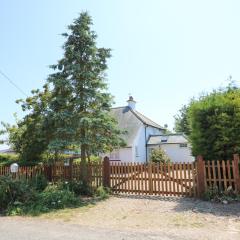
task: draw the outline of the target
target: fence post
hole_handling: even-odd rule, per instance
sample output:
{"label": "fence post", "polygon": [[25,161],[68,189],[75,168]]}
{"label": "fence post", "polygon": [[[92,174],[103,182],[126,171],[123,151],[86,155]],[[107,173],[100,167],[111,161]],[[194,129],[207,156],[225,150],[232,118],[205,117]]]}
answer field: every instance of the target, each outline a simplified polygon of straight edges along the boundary
{"label": "fence post", "polygon": [[104,157],[103,166],[103,186],[106,187],[110,188],[110,162],[108,157],[106,157],[108,156]]}
{"label": "fence post", "polygon": [[52,182],[52,165],[45,165],[44,168],[44,174],[48,181],[51,182]]}
{"label": "fence post", "polygon": [[152,171],[153,165],[151,161],[148,163],[148,174],[149,188],[149,194],[152,195],[153,195],[153,186],[152,175]]}
{"label": "fence post", "polygon": [[203,197],[203,195],[205,191],[204,174],[204,169],[205,165],[204,162],[203,157],[199,155],[198,157],[197,155],[197,165],[196,163],[197,171],[197,195],[199,198]]}
{"label": "fence post", "polygon": [[240,184],[239,169],[239,156],[238,154],[234,154],[234,167],[233,171],[234,171],[236,191],[239,193],[240,193]]}
{"label": "fence post", "polygon": [[73,158],[70,158],[69,163],[69,180],[72,181],[73,177],[73,170],[72,172],[73,164]]}

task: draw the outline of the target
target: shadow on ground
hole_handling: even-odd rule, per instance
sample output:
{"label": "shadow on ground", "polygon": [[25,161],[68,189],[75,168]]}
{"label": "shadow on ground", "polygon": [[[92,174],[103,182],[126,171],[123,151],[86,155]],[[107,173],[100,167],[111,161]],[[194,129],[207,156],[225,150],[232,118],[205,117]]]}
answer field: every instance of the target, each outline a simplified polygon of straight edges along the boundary
{"label": "shadow on ground", "polygon": [[152,201],[172,202],[176,203],[173,209],[173,211],[180,212],[184,212],[191,211],[195,213],[202,213],[211,214],[215,216],[219,216],[224,217],[228,216],[239,217],[240,219],[240,202],[236,202],[227,204],[217,203],[208,201],[204,201],[199,199],[183,197],[160,196],[138,195],[128,195],[121,194],[117,195],[113,195],[118,198],[137,199],[144,199]]}

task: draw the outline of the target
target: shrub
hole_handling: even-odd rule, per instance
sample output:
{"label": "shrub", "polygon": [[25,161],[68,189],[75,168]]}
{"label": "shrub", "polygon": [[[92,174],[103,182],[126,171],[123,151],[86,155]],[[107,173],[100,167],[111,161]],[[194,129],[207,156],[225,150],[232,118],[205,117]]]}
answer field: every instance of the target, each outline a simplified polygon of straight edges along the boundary
{"label": "shrub", "polygon": [[109,195],[111,192],[109,188],[106,188],[102,186],[101,186],[97,188],[96,191],[96,196],[102,199],[105,199],[109,197]]}
{"label": "shrub", "polygon": [[29,185],[34,189],[38,191],[42,191],[48,186],[48,182],[45,176],[41,174],[39,174],[35,176],[30,180],[29,181]]}
{"label": "shrub", "polygon": [[0,165],[9,165],[14,162],[18,161],[18,155],[16,154],[6,154],[2,153],[1,155],[0,153]]}
{"label": "shrub", "polygon": [[212,201],[217,202],[227,203],[235,201],[239,201],[240,200],[240,196],[234,191],[233,191],[232,187],[227,187],[229,188],[225,191],[223,191],[219,190],[217,186],[212,186],[208,188],[204,195],[204,199],[208,201]]}
{"label": "shrub", "polygon": [[4,210],[10,206],[10,205],[14,205],[17,203],[22,204],[26,202],[30,202],[36,199],[36,192],[28,185],[26,181],[20,180],[13,180],[12,178],[4,176],[0,176],[0,210]]}
{"label": "shrub", "polygon": [[48,186],[44,191],[40,192],[36,192],[36,196],[34,200],[24,202],[20,202],[16,201],[13,203],[8,205],[7,210],[7,215],[25,215],[23,214],[39,215],[40,213],[44,213],[48,212],[52,210],[61,209],[63,209],[67,207],[73,207],[78,206],[80,202],[78,198],[76,197],[74,193],[68,190],[61,190],[55,185],[51,186]]}
{"label": "shrub", "polygon": [[39,194],[37,204],[35,205],[40,206],[41,206],[43,211],[48,211],[51,209],[62,209],[66,207],[71,207],[75,206],[78,202],[78,200],[73,192],[70,191],[65,189],[58,189],[57,186],[48,186],[44,191]]}
{"label": "shrub", "polygon": [[66,189],[73,192],[78,196],[79,195],[92,196],[94,192],[94,189],[90,187],[90,186],[83,183],[82,181],[72,180],[73,181],[59,183],[59,189]]}
{"label": "shrub", "polygon": [[164,150],[160,148],[155,148],[157,149],[153,149],[151,152],[150,159],[151,162],[158,163],[170,163],[170,159],[166,154]]}

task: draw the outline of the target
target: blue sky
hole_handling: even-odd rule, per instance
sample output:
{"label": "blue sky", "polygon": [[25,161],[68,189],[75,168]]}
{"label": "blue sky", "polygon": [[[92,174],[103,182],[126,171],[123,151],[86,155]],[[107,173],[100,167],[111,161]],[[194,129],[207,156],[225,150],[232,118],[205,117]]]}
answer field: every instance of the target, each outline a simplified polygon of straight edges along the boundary
{"label": "blue sky", "polygon": [[[62,51],[61,47],[64,41],[60,34],[66,31],[66,28],[81,11],[87,10],[93,18],[94,25],[93,29],[98,33],[98,45],[100,46],[112,48],[112,57],[109,62],[108,79],[110,92],[115,96],[116,107],[125,105],[130,92],[137,102],[137,109],[144,114],[162,125],[167,123],[171,129],[174,123],[174,114],[193,96],[197,96],[200,92],[223,86],[230,74],[236,80],[240,79],[239,59],[240,55],[240,14],[239,16],[240,2],[228,0],[223,1],[165,0],[113,0],[43,0],[39,1],[21,0],[0,0],[0,69],[28,94],[32,89],[41,88],[49,73],[48,65],[53,64],[61,57]],[[17,112],[21,117],[21,111],[15,100],[25,96],[0,75],[0,121],[14,123],[13,113]]]}

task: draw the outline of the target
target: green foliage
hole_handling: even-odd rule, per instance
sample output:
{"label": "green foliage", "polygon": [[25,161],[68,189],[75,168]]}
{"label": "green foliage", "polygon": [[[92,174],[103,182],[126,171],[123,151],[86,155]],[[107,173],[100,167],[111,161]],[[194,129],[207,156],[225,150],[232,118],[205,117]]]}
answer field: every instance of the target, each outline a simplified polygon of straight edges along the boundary
{"label": "green foliage", "polygon": [[79,206],[80,202],[80,200],[75,196],[73,192],[71,192],[68,190],[60,190],[55,186],[49,186],[51,187],[47,187],[44,191],[40,192],[37,193],[35,201],[20,203],[22,202],[15,202],[15,204],[12,204],[8,206],[7,211],[7,215],[39,215],[39,214],[48,212],[53,210],[62,209],[69,207],[75,207]]}
{"label": "green foliage", "polygon": [[109,196],[110,192],[109,188],[100,187],[96,189],[90,188],[81,181],[61,182],[53,185],[49,185],[46,180],[44,176],[39,175],[31,180],[27,181],[23,179],[13,179],[10,177],[0,177],[0,212],[9,215],[37,215],[48,212],[53,210],[62,209],[69,207],[79,207],[82,203],[80,200],[79,196],[83,195],[86,196],[94,196],[100,199],[105,199]]}
{"label": "green foliage", "polygon": [[40,174],[39,174],[35,176],[30,180],[29,179],[28,183],[30,186],[32,188],[37,191],[42,191],[48,186],[48,182],[45,176]]}
{"label": "green foliage", "polygon": [[[96,34],[91,29],[92,21],[90,16],[84,12],[69,27],[69,32],[62,35],[67,39],[63,47],[64,51],[64,57],[59,60],[57,64],[50,66],[56,71],[48,77],[48,83],[53,86],[52,95],[52,99],[49,104],[50,113],[49,114],[49,120],[53,122],[55,131],[49,144],[49,148],[55,150],[65,149],[69,146],[76,146],[81,149],[81,163],[83,166],[86,162],[86,158],[92,155],[110,150],[123,144],[123,140],[119,137],[121,132],[117,127],[117,122],[109,113],[112,102],[112,96],[107,91],[107,86],[105,76],[105,72],[107,69],[107,61],[110,56],[110,49],[102,48],[98,48],[96,42]],[[87,176],[80,176],[82,179]],[[82,175],[87,171],[82,171]]]}
{"label": "green foliage", "polygon": [[87,183],[86,185],[83,181],[79,181],[74,180],[67,182],[63,182],[59,183],[59,189],[68,190],[75,193],[78,197],[80,195],[89,196],[93,196],[94,192],[94,191]]}
{"label": "green foliage", "polygon": [[110,189],[102,186],[101,186],[97,188],[96,191],[95,195],[101,199],[107,199],[109,196],[111,192]]}
{"label": "green foliage", "polygon": [[0,154],[0,166],[3,165],[9,165],[14,162],[17,162],[19,160],[19,156],[15,154]]}
{"label": "green foliage", "polygon": [[21,99],[16,101],[17,103],[21,104],[22,111],[27,113],[24,118],[20,120],[16,118],[16,124],[14,125],[3,123],[2,124],[4,128],[4,133],[8,135],[8,143],[14,151],[15,150],[19,155],[20,159],[24,159],[25,161],[36,162],[40,161],[41,157],[43,153],[47,148],[53,129],[46,117],[46,113],[48,108],[48,104],[51,97],[51,93],[47,84],[44,86],[42,91],[38,90],[32,90],[32,96],[25,99],[26,100]]}
{"label": "green foliage", "polygon": [[47,188],[38,195],[38,200],[36,204],[37,205],[42,207],[42,210],[43,212],[48,211],[52,209],[62,209],[66,207],[71,207],[76,206],[76,205],[78,202],[78,200],[73,192],[70,191],[65,189],[62,190],[57,188],[57,186],[48,186]]}
{"label": "green foliage", "polygon": [[235,153],[240,153],[240,140],[239,136],[240,122],[240,90],[230,88],[223,90],[215,91],[209,94],[203,96],[191,103],[188,114],[190,127],[191,128],[190,139],[192,146],[193,155],[203,155],[204,159],[215,160],[221,159],[223,160],[232,159],[232,155]]}
{"label": "green foliage", "polygon": [[14,180],[10,177],[1,176],[0,179],[0,211],[6,209],[10,206],[18,205],[22,205],[24,203],[28,203],[34,201],[36,198],[36,192],[25,182],[27,181],[19,180]]}
{"label": "green foliage", "polygon": [[220,191],[217,186],[212,186],[207,189],[204,195],[204,199],[208,201],[220,202],[224,203],[228,203],[236,201],[240,201],[240,195],[236,194],[237,193],[233,191],[232,187],[230,187],[226,190],[228,191]]}
{"label": "green foliage", "polygon": [[234,82],[230,82],[230,84],[225,88],[214,91],[208,94],[203,94],[197,99],[192,99],[188,105],[183,106],[179,113],[175,118],[175,130],[178,132],[184,132],[188,137],[191,143],[193,156],[202,155],[206,160],[232,159],[232,155],[235,153],[240,153],[240,141],[238,128],[240,130],[240,90],[235,86]]}
{"label": "green foliage", "polygon": [[175,129],[174,127],[175,132],[179,133],[183,133],[187,136],[191,135],[190,134],[190,127],[189,123],[188,114],[189,106],[185,105],[180,109],[178,114],[174,116],[175,120]]}
{"label": "green foliage", "polygon": [[47,186],[44,177],[37,176],[36,178],[28,182],[24,180],[15,180],[10,177],[0,177],[0,212],[4,212],[9,215],[38,214],[56,209],[62,209],[66,207],[73,207],[79,205],[79,200],[76,196],[75,193],[67,189],[60,189],[57,185]]}
{"label": "green foliage", "polygon": [[156,163],[170,163],[170,159],[166,154],[163,149],[159,148],[156,148],[152,149],[150,156],[150,161]]}

